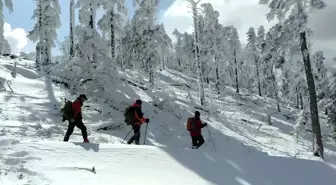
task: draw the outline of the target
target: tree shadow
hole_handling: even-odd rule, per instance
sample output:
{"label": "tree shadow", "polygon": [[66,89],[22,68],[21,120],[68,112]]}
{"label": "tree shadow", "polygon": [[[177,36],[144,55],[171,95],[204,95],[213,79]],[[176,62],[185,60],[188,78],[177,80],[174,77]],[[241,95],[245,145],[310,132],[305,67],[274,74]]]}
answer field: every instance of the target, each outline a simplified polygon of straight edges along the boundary
{"label": "tree shadow", "polygon": [[[227,184],[234,185],[249,184],[253,185],[266,184],[278,185],[289,184],[301,184],[312,185],[324,182],[328,184],[336,181],[335,175],[336,170],[330,166],[322,162],[318,161],[281,157],[269,156],[260,152],[256,151],[252,153],[246,150],[234,150],[237,148],[230,148],[239,144],[232,141],[230,143],[226,143],[228,151],[219,153],[200,150],[184,151],[167,149],[163,148],[162,150],[164,151],[182,165],[194,172],[199,176],[208,181],[215,184]],[[316,175],[317,171],[320,175]]]}
{"label": "tree shadow", "polygon": [[91,143],[86,143],[74,142],[70,142],[73,143],[75,145],[80,146],[86,150],[92,150],[96,152],[99,152],[99,144]]}

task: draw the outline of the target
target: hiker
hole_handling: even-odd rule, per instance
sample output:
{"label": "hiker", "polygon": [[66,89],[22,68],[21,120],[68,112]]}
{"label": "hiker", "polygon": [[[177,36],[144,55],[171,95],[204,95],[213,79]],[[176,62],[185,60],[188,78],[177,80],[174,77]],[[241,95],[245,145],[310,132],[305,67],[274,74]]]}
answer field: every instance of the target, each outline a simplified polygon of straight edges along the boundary
{"label": "hiker", "polygon": [[135,142],[136,143],[134,144],[139,145],[140,139],[140,129],[142,124],[146,122],[147,123],[149,123],[149,119],[143,117],[143,113],[141,109],[142,103],[142,101],[140,100],[136,100],[136,102],[129,108],[129,112],[130,111],[134,112],[134,117],[131,122],[132,128],[134,132],[134,135],[128,140],[127,144],[132,144],[134,140]]}
{"label": "hiker", "polygon": [[190,133],[192,140],[192,149],[197,149],[204,144],[204,139],[201,133],[201,129],[206,126],[207,126],[207,123],[205,123],[203,124],[200,118],[200,112],[196,110],[195,115],[196,116],[188,118],[187,126],[187,130],[191,132]]}
{"label": "hiker", "polygon": [[88,100],[86,96],[87,95],[81,94],[72,104],[72,114],[68,115],[69,116],[68,119],[69,124],[68,125],[68,129],[64,137],[64,142],[67,142],[69,139],[74,130],[75,126],[79,128],[81,130],[83,138],[85,143],[89,142],[88,138],[87,137],[87,129],[82,121],[82,115],[81,108],[84,102]]}

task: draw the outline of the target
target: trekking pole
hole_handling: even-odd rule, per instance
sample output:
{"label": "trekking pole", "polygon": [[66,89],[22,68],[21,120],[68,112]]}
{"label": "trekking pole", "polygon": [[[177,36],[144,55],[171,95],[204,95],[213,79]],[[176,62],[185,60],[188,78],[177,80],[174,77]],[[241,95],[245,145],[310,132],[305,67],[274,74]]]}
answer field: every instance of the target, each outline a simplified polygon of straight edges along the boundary
{"label": "trekking pole", "polygon": [[144,139],[144,143],[143,144],[145,145],[146,138],[147,130],[149,122],[146,124],[145,134]]}
{"label": "trekking pole", "polygon": [[210,132],[209,128],[207,127],[208,132],[213,145],[216,152],[216,148],[213,140]]}
{"label": "trekking pole", "polygon": [[126,136],[123,141],[125,141],[129,134],[131,133],[132,129],[132,127]]}

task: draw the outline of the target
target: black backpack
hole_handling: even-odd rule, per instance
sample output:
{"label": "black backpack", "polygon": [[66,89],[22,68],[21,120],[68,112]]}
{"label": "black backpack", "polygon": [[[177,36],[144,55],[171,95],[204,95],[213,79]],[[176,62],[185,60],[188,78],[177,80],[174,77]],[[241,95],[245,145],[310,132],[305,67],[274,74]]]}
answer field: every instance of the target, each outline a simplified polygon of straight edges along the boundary
{"label": "black backpack", "polygon": [[64,122],[65,120],[69,120],[72,116],[73,118],[74,113],[72,107],[73,102],[68,100],[67,99],[63,108],[61,108],[62,121]]}
{"label": "black backpack", "polygon": [[131,107],[126,108],[124,112],[124,122],[128,125],[132,125],[134,121],[134,108],[130,106]]}

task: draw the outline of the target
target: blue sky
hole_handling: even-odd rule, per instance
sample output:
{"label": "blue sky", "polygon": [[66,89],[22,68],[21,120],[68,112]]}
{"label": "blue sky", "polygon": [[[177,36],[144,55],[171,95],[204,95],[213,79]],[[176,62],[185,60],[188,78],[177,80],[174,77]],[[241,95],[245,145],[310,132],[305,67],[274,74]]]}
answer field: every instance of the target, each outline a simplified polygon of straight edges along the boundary
{"label": "blue sky", "polygon": [[[34,22],[31,18],[33,12],[35,8],[35,3],[31,0],[13,0],[14,12],[10,13],[6,9],[4,12],[5,21],[11,25],[11,29],[22,28],[27,32],[31,30],[34,26]],[[69,0],[58,0],[61,5],[62,9],[61,19],[62,25],[60,29],[58,29],[58,40],[63,40],[63,38],[69,34]],[[163,16],[164,13],[175,0],[161,0],[158,11],[158,18],[161,23]],[[125,0],[128,8],[129,15],[132,16],[134,11],[133,4],[133,0]],[[34,51],[35,46],[32,42],[28,41],[28,44],[25,46],[24,51],[29,52]],[[60,54],[57,48],[53,48],[53,54]]]}

